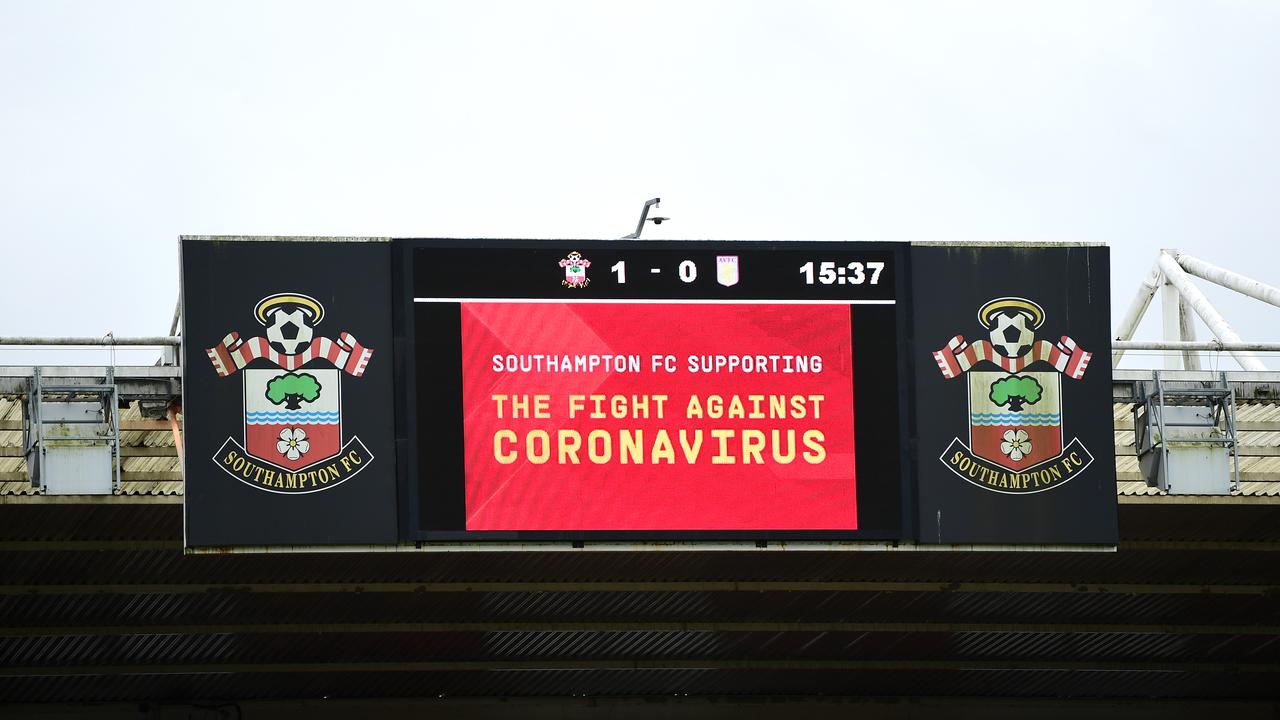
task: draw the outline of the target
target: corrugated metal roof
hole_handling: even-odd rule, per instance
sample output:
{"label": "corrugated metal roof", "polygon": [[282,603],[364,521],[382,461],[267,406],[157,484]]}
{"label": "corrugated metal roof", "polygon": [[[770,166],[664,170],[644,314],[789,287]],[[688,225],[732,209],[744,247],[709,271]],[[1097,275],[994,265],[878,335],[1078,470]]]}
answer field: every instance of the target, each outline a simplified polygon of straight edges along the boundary
{"label": "corrugated metal roof", "polygon": [[[174,448],[172,455],[156,457],[124,457],[121,469],[122,473],[181,473],[172,432],[167,430],[123,430],[120,439],[122,448]],[[119,495],[182,495],[184,484],[180,481],[148,481],[123,481]],[[22,420],[22,404],[17,398],[0,396],[0,421],[18,422]],[[27,481],[0,481],[0,495],[38,495]],[[6,473],[27,473],[26,458],[0,456],[0,478]],[[22,448],[22,432],[17,430],[0,430],[0,448]],[[129,423],[143,420],[139,404],[135,402],[120,412],[120,420],[123,428]]]}
{"label": "corrugated metal roof", "polygon": [[[1240,460],[1241,488],[1232,495],[1280,497],[1280,455],[1258,457],[1242,456]],[[1136,475],[1139,471],[1137,458],[1130,451],[1127,455],[1117,452],[1116,461],[1118,494],[1122,496],[1153,496],[1166,494],[1156,488],[1148,487],[1144,482],[1125,479]],[[1280,404],[1269,402],[1237,403],[1236,423],[1280,423]],[[1114,407],[1114,423],[1119,428],[1115,432],[1115,445],[1119,448],[1134,448],[1135,436],[1132,429],[1133,403],[1116,403]],[[1280,432],[1247,430],[1238,432],[1238,444],[1243,447],[1254,447],[1280,449]]]}

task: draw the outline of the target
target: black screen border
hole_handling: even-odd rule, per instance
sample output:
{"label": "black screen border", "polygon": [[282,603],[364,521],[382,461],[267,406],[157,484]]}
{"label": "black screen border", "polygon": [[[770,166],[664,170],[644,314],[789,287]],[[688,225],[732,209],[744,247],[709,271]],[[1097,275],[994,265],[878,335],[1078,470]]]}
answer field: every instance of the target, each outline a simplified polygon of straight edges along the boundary
{"label": "black screen border", "polygon": [[[853,541],[896,541],[913,536],[913,499],[907,475],[910,393],[903,391],[903,381],[910,377],[908,357],[909,287],[908,248],[907,244],[853,242],[490,240],[414,239],[394,243],[396,308],[397,419],[401,541],[420,543],[552,542]],[[664,252],[715,253],[805,252],[819,259],[823,254],[884,253],[891,254],[894,305],[850,305],[852,335],[858,530],[708,530],[466,531],[461,386],[461,342],[459,306],[453,303],[425,303],[435,311],[420,312],[414,299],[420,289],[415,267],[434,250],[508,249],[558,252],[571,248],[616,250],[631,253]],[[435,455],[428,464],[438,473],[422,478],[423,451],[427,446],[453,448],[454,456]],[[443,499],[452,505],[424,511],[426,498]],[[439,409],[433,423],[426,417],[429,406]],[[687,298],[666,296],[645,298],[677,302]],[[885,372],[892,372],[896,382],[883,382]],[[839,304],[839,298],[814,297]],[[565,299],[546,292],[541,297]],[[513,297],[539,297],[528,293]]]}

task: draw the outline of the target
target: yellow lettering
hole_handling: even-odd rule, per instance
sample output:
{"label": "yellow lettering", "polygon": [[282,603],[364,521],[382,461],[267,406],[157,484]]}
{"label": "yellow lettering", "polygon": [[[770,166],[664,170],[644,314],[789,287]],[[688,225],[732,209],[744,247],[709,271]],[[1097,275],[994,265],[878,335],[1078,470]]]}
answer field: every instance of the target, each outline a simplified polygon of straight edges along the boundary
{"label": "yellow lettering", "polygon": [[502,429],[495,432],[493,440],[494,452],[494,457],[497,462],[505,465],[514,463],[517,458],[517,454],[513,451],[507,450],[504,445],[504,442],[513,444],[516,439],[516,433],[508,429]]}
{"label": "yellow lettering", "polygon": [[619,455],[621,464],[643,464],[642,446],[643,442],[643,430],[621,430],[619,440],[620,451]]}
{"label": "yellow lettering", "polygon": [[682,428],[679,432],[679,442],[684,455],[685,459],[688,464],[694,464],[698,458],[703,440],[703,432],[700,430],[693,431],[693,442],[689,443],[689,432]]}
{"label": "yellow lettering", "polygon": [[756,429],[747,429],[742,431],[742,460],[744,464],[763,464],[762,451],[766,444],[764,432]]}
{"label": "yellow lettering", "polygon": [[718,441],[718,447],[716,452],[711,459],[712,464],[737,464],[737,456],[728,453],[728,441],[734,437],[734,431],[729,429],[711,429],[710,435]]}
{"label": "yellow lettering", "polygon": [[826,460],[827,454],[824,446],[825,436],[823,432],[815,429],[804,431],[802,438],[802,442],[809,449],[801,455],[808,462],[812,464],[819,464]]}
{"label": "yellow lettering", "polygon": [[700,419],[704,417],[704,413],[697,395],[691,395],[686,408],[686,417],[691,419],[696,418]]}
{"label": "yellow lettering", "polygon": [[612,437],[610,433],[604,430],[597,429],[591,431],[588,435],[587,450],[588,448],[588,456],[593,463],[600,464],[607,463],[612,457]]}
{"label": "yellow lettering", "polygon": [[780,464],[789,464],[795,460],[796,454],[795,430],[789,429],[785,431],[786,445],[786,452],[782,451],[782,441],[783,436],[781,430],[773,429],[771,433],[772,446],[771,450],[774,461]]}
{"label": "yellow lettering", "polygon": [[577,453],[582,443],[582,439],[579,431],[568,429],[559,429],[557,433],[558,454],[557,459],[558,464],[581,464]]}
{"label": "yellow lettering", "polygon": [[718,395],[709,395],[706,400],[707,417],[711,419],[718,419],[723,416],[724,408],[724,402],[722,397]]}
{"label": "yellow lettering", "polygon": [[745,408],[739,396],[735,395],[730,399],[727,415],[727,417],[734,419],[741,419],[745,418]]}
{"label": "yellow lettering", "polygon": [[550,438],[548,433],[543,430],[531,430],[526,437],[526,456],[532,464],[544,464],[549,460],[550,454]]}
{"label": "yellow lettering", "polygon": [[666,430],[660,428],[656,435],[654,445],[651,451],[651,462],[655,464],[662,461],[672,465],[675,461],[675,454],[673,446]]}

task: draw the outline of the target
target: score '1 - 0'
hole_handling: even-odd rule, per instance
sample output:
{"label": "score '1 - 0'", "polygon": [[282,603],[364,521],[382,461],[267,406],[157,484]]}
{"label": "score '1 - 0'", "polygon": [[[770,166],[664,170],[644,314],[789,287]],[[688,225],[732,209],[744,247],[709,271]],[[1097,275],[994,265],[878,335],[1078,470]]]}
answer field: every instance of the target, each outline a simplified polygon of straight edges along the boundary
{"label": "score '1 - 0'", "polygon": [[[683,260],[679,265],[677,269],[677,273],[681,281],[685,283],[691,283],[695,281],[697,277],[697,266],[692,260]],[[626,270],[625,261],[620,260],[610,267],[610,271],[616,274],[618,284],[626,284]],[[652,273],[657,274],[660,272],[660,268],[651,268]]]}

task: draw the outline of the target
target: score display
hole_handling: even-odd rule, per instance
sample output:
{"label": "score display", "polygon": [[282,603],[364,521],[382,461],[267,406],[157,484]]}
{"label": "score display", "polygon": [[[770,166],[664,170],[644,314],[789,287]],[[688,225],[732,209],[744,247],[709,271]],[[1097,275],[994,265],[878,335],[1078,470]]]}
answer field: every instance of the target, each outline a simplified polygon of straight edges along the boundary
{"label": "score display", "polygon": [[[788,302],[833,301],[892,304],[897,300],[898,250],[882,244],[707,242],[612,241],[558,242],[552,247],[533,241],[512,242],[510,247],[498,247],[495,241],[479,241],[476,247],[419,247],[413,263],[415,299],[534,299],[572,302],[635,299],[676,299],[740,301],[773,299]],[[833,251],[832,245],[867,249]],[[574,295],[555,295],[565,289],[574,290]],[[543,277],[551,269],[552,278]]]}
{"label": "score display", "polygon": [[1116,544],[1117,535],[1111,368],[1104,360],[1109,341],[1108,249],[1085,245],[599,240],[197,238],[182,240],[184,461],[184,543],[192,549],[496,542],[491,548],[535,548],[539,542],[872,540],[926,544]]}
{"label": "score display", "polygon": [[413,398],[407,475],[415,540],[499,539],[864,538],[896,537],[902,525],[900,360],[897,288],[900,249],[877,244],[597,241],[452,242],[413,241],[404,260],[410,270]]}

